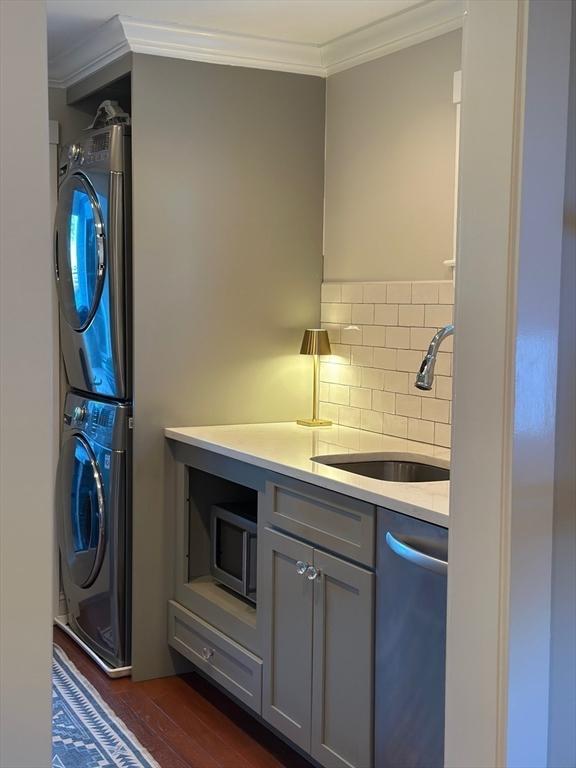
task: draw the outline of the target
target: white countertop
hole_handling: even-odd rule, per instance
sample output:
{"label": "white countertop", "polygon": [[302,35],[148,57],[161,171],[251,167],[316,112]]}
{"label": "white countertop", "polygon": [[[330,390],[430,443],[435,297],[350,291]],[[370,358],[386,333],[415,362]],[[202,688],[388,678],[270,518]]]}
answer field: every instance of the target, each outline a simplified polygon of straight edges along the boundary
{"label": "white countertop", "polygon": [[448,527],[449,481],[418,483],[389,482],[365,477],[312,461],[310,457],[331,454],[390,452],[395,453],[407,453],[444,460],[450,460],[449,449],[351,428],[339,426],[312,428],[301,426],[293,422],[261,424],[165,428],[164,433],[167,438],[201,448],[322,487],[434,523]]}

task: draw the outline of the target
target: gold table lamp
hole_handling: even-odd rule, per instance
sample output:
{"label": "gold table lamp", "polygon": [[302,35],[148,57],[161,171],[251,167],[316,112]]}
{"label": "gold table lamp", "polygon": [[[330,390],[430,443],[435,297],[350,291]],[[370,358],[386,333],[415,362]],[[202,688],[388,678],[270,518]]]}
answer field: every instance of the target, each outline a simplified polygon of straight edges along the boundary
{"label": "gold table lamp", "polygon": [[310,427],[329,426],[333,423],[329,420],[319,419],[319,368],[320,364],[319,355],[331,355],[331,349],[327,331],[324,329],[306,329],[304,333],[300,354],[312,355],[314,359],[313,398],[313,411],[311,419],[305,419],[297,420],[297,424]]}

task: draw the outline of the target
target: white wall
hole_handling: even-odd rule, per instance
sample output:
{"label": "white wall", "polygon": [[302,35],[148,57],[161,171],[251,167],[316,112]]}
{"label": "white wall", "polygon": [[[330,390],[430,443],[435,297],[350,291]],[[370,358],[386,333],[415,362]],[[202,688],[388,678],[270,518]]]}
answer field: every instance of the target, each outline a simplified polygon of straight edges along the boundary
{"label": "white wall", "polygon": [[573,139],[576,129],[576,7],[572,2],[572,57],[568,136],[573,138],[568,145],[565,194],[563,254],[562,265],[556,430],[556,467],[554,495],[551,654],[548,764],[553,768],[573,768],[576,764],[576,476],[576,400],[574,391],[576,379],[576,303],[573,296],[576,286],[576,148]]}
{"label": "white wall", "polygon": [[331,76],[327,79],[324,281],[419,280],[451,279],[451,271],[441,263],[452,258],[456,124],[456,108],[452,100],[453,73],[461,68],[461,29],[452,32]]}
{"label": "white wall", "polygon": [[42,768],[51,764],[51,603],[53,463],[53,343],[49,203],[49,158],[46,46],[46,14],[44,1],[3,0],[0,4],[0,116],[1,176],[0,241],[0,331],[1,359],[0,392],[0,590],[0,767],[5,768]]}
{"label": "white wall", "polygon": [[459,242],[459,264],[456,276],[456,317],[450,543],[451,550],[448,581],[446,768],[473,768],[504,765],[510,768],[541,768],[547,764],[547,746],[556,369],[570,40],[570,4],[560,0],[512,1],[504,3],[469,3],[464,33]]}

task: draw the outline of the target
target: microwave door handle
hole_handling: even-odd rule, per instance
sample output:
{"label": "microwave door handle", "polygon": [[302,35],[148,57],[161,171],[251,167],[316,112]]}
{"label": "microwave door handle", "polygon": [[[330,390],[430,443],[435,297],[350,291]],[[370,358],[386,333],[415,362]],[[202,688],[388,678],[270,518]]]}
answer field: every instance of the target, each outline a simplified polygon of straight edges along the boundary
{"label": "microwave door handle", "polygon": [[245,529],[243,531],[243,535],[242,572],[242,588],[244,597],[248,597],[249,583],[249,531]]}

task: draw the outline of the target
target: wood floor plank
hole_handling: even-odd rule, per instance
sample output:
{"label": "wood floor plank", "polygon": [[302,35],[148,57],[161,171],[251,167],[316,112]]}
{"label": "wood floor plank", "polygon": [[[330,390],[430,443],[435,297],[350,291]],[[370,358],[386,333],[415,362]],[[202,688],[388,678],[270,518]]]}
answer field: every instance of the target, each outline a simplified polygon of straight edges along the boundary
{"label": "wood floor plank", "polygon": [[54,628],[54,642],[59,645],[117,715],[154,757],[162,768],[311,768],[311,764],[221,692],[197,674],[169,677],[133,683],[130,678],[110,679],[97,666],[63,631]]}
{"label": "wood floor plank", "polygon": [[160,737],[157,733],[132,712],[131,708],[122,699],[122,695],[117,695],[109,704],[115,713],[140,742],[152,755],[162,768],[205,768],[200,762],[193,763],[188,761],[179,752],[177,745],[173,746]]}
{"label": "wood floor plank", "polygon": [[127,705],[141,720],[190,764],[199,768],[224,768],[215,751],[210,750],[210,741],[205,739],[205,732],[200,739],[193,729],[186,729],[182,727],[170,717],[166,713],[156,702],[142,695],[136,689],[122,694],[122,699]]}
{"label": "wood floor plank", "polygon": [[196,742],[212,755],[221,768],[252,768],[252,764],[238,751],[237,746],[220,731],[209,727],[197,716],[194,708],[188,707],[177,692],[173,692],[165,695],[157,700],[156,704],[170,720],[175,723],[181,728]]}
{"label": "wood floor plank", "polygon": [[250,761],[263,768],[277,768],[285,766],[289,768],[310,768],[310,763],[273,734],[264,726],[239,706],[200,676],[192,674],[181,677],[182,682],[186,684],[186,689],[177,688],[182,706],[191,708],[206,726],[224,735]]}

